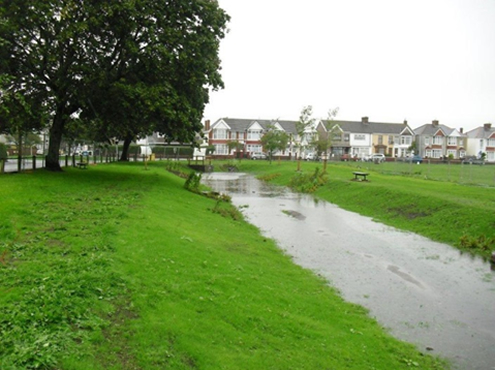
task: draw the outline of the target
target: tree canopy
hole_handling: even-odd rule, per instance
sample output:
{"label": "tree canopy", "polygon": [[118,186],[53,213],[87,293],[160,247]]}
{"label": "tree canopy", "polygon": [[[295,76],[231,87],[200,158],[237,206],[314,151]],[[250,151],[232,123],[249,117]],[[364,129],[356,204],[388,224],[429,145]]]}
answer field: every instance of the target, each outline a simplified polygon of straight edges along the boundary
{"label": "tree canopy", "polygon": [[264,149],[268,152],[269,158],[271,163],[274,152],[275,153],[278,151],[282,151],[286,149],[289,141],[289,135],[283,131],[279,130],[278,131],[274,125],[269,125],[266,133],[262,136],[261,141]]}
{"label": "tree canopy", "polygon": [[211,90],[222,88],[223,84],[220,73],[219,44],[225,33],[229,18],[215,0],[180,0],[168,1],[146,0],[124,0],[116,2],[102,2],[94,0],[0,0],[0,104],[12,100],[10,96],[22,96],[29,104],[31,116],[48,115],[50,141],[47,159],[47,169],[60,170],[58,159],[61,140],[71,119],[77,115],[82,123],[89,126],[94,136],[100,140],[115,138],[128,140],[156,131],[172,139],[190,142],[201,128],[201,118]]}

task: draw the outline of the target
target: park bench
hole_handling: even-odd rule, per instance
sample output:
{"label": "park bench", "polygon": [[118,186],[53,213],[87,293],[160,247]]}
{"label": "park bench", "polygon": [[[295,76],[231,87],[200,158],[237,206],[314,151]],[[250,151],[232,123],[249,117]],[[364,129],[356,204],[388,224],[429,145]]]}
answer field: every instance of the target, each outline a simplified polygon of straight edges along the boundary
{"label": "park bench", "polygon": [[354,174],[354,180],[357,181],[367,181],[367,177],[369,174],[370,173],[356,171],[352,173]]}
{"label": "park bench", "polygon": [[88,164],[87,162],[77,162],[76,164],[79,169],[86,169]]}

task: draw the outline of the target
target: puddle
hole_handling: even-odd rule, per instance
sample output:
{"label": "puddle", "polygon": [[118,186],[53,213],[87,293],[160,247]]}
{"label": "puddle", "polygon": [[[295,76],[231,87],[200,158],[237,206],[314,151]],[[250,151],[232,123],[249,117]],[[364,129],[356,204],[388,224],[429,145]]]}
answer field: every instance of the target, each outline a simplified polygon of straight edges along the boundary
{"label": "puddle", "polygon": [[293,258],[294,262],[323,276],[338,289],[346,300],[367,307],[372,315],[397,338],[416,344],[420,350],[449,358],[457,369],[495,369],[495,272],[490,270],[490,265],[478,258],[462,255],[452,247],[411,233],[403,232],[373,221],[369,218],[343,210],[334,205],[258,181],[252,176],[240,173],[204,174],[202,181],[216,191],[229,194],[234,204],[241,208],[248,221],[258,227],[265,236],[275,239],[283,250]]}

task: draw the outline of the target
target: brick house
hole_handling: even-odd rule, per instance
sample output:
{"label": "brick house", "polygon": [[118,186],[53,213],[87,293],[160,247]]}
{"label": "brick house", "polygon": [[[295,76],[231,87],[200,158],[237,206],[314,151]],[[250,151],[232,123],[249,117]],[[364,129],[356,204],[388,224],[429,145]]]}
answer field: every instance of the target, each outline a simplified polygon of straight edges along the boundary
{"label": "brick house", "polygon": [[438,120],[433,120],[432,123],[423,125],[415,129],[416,143],[418,154],[426,158],[444,158],[451,157],[455,159],[463,158],[466,154],[467,137],[460,128],[460,130],[453,129],[447,126],[440,124]]}
{"label": "brick house", "polygon": [[410,147],[414,139],[414,132],[408,125],[406,120],[402,123],[393,123],[371,122],[368,117],[362,117],[361,121],[325,120],[320,122],[317,127],[318,131],[327,131],[332,137],[332,145],[331,152],[333,156],[338,156],[347,155],[361,159],[376,153],[384,154],[388,156],[403,157],[407,155]]}
{"label": "brick house", "polygon": [[[277,130],[285,131],[291,138],[287,149],[276,155],[290,157],[295,153],[294,144],[294,140],[297,135],[296,130],[296,121],[272,120],[252,119],[220,118],[211,125],[209,120],[205,122],[204,134],[207,136],[209,146],[214,146],[215,149],[212,155],[216,157],[228,157],[249,158],[251,153],[259,152],[263,152],[261,138],[268,129],[272,127]],[[235,149],[232,144],[229,148],[229,143],[236,143],[238,144]]]}

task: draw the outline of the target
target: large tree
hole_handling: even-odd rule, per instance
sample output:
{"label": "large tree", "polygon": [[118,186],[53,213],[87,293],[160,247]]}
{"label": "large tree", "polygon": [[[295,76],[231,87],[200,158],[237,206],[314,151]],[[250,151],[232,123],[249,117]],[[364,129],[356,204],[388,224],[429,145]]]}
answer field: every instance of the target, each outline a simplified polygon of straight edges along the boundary
{"label": "large tree", "polygon": [[59,150],[67,123],[75,113],[86,122],[91,122],[100,136],[130,139],[154,130],[177,138],[189,139],[201,128],[200,121],[204,107],[208,100],[209,89],[222,88],[218,54],[219,42],[223,38],[228,17],[215,0],[179,0],[169,1],[147,0],[128,0],[104,2],[93,0],[14,0],[0,0],[0,57],[0,75],[6,76],[2,89],[23,94],[27,92],[45,103],[39,107],[51,114],[47,168],[60,171]]}

